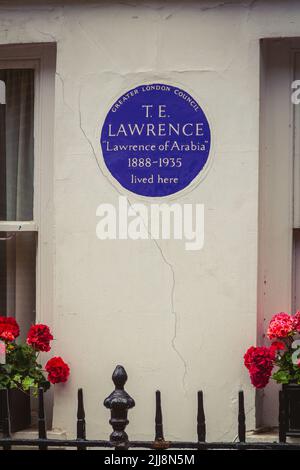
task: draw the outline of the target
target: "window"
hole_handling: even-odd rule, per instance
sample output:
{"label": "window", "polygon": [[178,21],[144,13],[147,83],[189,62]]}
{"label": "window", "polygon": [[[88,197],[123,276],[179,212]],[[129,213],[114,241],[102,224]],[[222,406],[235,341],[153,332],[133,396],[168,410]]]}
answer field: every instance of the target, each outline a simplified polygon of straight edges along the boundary
{"label": "window", "polygon": [[[259,220],[258,292],[258,344],[264,344],[267,327],[272,315],[281,311],[293,313],[300,308],[300,150],[300,105],[292,105],[292,81],[300,79],[300,40],[292,38],[283,39],[262,39],[261,56],[261,94],[260,127]],[[272,426],[277,424],[278,402],[278,386],[272,383],[262,392],[258,392],[258,426]]]}
{"label": "window", "polygon": [[53,202],[52,192],[53,180],[53,139],[56,48],[54,44],[37,44],[33,45],[22,45],[0,46],[0,315],[15,316],[20,325],[23,339],[31,323],[36,321],[52,325],[53,294],[53,252],[52,248],[53,226],[52,210]]}
{"label": "window", "polygon": [[[0,175],[1,179],[0,192],[0,221],[13,221],[17,225],[19,221],[33,221],[34,146],[34,69],[0,69],[0,80],[2,92],[0,108]],[[0,315],[15,316],[22,327],[21,334],[25,335],[31,323],[35,321],[35,274],[36,236],[33,226],[28,232],[19,233],[11,231],[2,233],[0,240]]]}

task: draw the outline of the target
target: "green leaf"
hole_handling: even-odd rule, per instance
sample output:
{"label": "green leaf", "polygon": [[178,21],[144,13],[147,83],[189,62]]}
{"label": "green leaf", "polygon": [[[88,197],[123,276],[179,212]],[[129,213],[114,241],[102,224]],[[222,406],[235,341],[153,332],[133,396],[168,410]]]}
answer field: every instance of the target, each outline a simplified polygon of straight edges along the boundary
{"label": "green leaf", "polygon": [[31,387],[34,387],[34,378],[27,376],[22,380],[22,387],[24,391],[28,391]]}
{"label": "green leaf", "polygon": [[290,382],[292,378],[291,374],[286,370],[279,370],[272,375],[272,377],[277,383],[286,384]]}
{"label": "green leaf", "polygon": [[0,388],[3,389],[8,388],[10,385],[10,378],[6,376],[1,376],[0,381]]}
{"label": "green leaf", "polygon": [[15,374],[12,378],[12,380],[16,383],[20,384],[22,381],[22,377],[21,375],[17,373],[18,374]]}
{"label": "green leaf", "polygon": [[2,369],[4,369],[4,371],[8,374],[10,374],[12,370],[12,367],[14,367],[10,364],[4,364],[3,366],[2,364]]}

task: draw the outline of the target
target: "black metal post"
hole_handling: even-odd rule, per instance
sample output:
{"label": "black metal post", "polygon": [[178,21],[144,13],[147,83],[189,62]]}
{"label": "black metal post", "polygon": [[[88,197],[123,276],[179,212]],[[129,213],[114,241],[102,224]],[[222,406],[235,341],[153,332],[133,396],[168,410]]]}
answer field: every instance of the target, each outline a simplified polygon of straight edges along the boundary
{"label": "black metal post", "polygon": [[279,442],[281,443],[285,443],[286,441],[286,420],[285,411],[286,413],[285,398],[284,393],[283,391],[279,391]]}
{"label": "black metal post", "polygon": [[[81,387],[79,390],[78,388],[78,397],[77,418],[77,439],[80,440],[86,440],[86,429],[85,414],[83,398],[83,391]],[[86,450],[86,446],[79,443],[77,449],[80,450]]]}
{"label": "black metal post", "polygon": [[205,442],[206,438],[206,428],[205,417],[203,399],[203,391],[198,391],[198,402],[197,423],[197,430],[198,442]]}
{"label": "black metal post", "polygon": [[156,391],[156,402],[155,423],[155,439],[153,444],[153,448],[158,449],[167,449],[169,446],[169,442],[165,441],[163,431],[163,420],[162,416],[161,397],[161,393],[160,391]]}
{"label": "black metal post", "polygon": [[[38,391],[38,433],[39,439],[47,439],[46,424],[45,416],[44,403],[44,391],[42,387],[40,387]],[[47,446],[44,444],[39,444],[39,449],[42,450],[47,450]]]}
{"label": "black metal post", "polygon": [[104,401],[104,406],[111,410],[111,418],[109,422],[113,429],[113,431],[110,436],[110,442],[117,450],[126,450],[129,446],[128,436],[125,430],[126,427],[129,422],[127,418],[128,412],[129,409],[135,407],[135,402],[124,389],[124,386],[127,380],[127,374],[123,366],[118,365],[113,372],[112,379],[115,385],[115,389]]}
{"label": "black metal post", "polygon": [[246,442],[246,421],[245,416],[244,399],[244,395],[243,391],[239,391],[239,393],[238,398],[239,396],[238,405],[238,433],[239,441],[242,442]]}
{"label": "black metal post", "polygon": [[[4,389],[0,391],[2,396],[2,400],[4,405],[3,408],[3,421],[2,425],[3,437],[7,439],[11,439],[10,426],[10,417],[9,400],[8,389]],[[11,445],[9,444],[4,444],[3,446],[3,450],[11,450]]]}
{"label": "black metal post", "polygon": [[156,391],[156,405],[155,424],[155,441],[164,440],[163,429],[162,413],[161,404],[161,395],[160,391]]}

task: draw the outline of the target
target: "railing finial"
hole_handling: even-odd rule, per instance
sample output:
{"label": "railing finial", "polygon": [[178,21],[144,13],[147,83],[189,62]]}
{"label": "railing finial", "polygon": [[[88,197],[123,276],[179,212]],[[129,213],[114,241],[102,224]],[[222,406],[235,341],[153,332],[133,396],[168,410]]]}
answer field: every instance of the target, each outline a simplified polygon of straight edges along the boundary
{"label": "railing finial", "polygon": [[113,429],[113,431],[110,436],[110,442],[117,449],[127,449],[129,444],[128,440],[128,436],[125,430],[126,427],[129,422],[127,418],[128,412],[129,409],[135,407],[135,402],[124,389],[124,386],[127,380],[127,374],[123,366],[117,365],[113,373],[112,378],[115,385],[115,389],[104,401],[104,406],[111,410],[111,418],[109,422]]}

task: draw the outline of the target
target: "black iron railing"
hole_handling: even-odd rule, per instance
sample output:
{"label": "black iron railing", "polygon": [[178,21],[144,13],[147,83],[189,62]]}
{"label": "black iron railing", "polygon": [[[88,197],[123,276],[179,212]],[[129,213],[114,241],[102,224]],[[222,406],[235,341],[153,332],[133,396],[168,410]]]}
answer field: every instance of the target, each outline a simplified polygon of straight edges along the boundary
{"label": "black iron railing", "polygon": [[127,415],[129,410],[135,406],[135,402],[123,388],[128,378],[125,369],[121,366],[117,366],[113,374],[112,379],[115,385],[115,390],[104,401],[104,406],[110,409],[111,417],[109,422],[113,429],[109,440],[90,440],[86,438],[86,424],[82,389],[78,389],[77,406],[77,439],[48,439],[47,436],[44,406],[44,395],[43,388],[39,389],[38,400],[38,437],[34,439],[19,439],[11,436],[10,429],[10,418],[8,394],[7,390],[0,390],[5,403],[2,427],[3,431],[0,441],[0,448],[7,450],[23,447],[36,448],[40,450],[46,450],[50,448],[73,448],[79,450],[85,450],[89,448],[109,448],[119,450],[126,450],[132,448],[139,448],[156,450],[177,449],[211,450],[216,449],[246,450],[250,449],[273,450],[283,449],[300,450],[300,444],[286,443],[286,434],[283,392],[280,392],[279,431],[278,442],[246,442],[246,421],[244,403],[244,394],[240,390],[238,398],[238,418],[237,422],[238,442],[206,442],[206,426],[202,391],[198,392],[197,426],[197,441],[168,441],[164,439],[161,399],[161,391],[156,391],[155,437],[153,441],[130,441],[125,430],[128,423]]}

